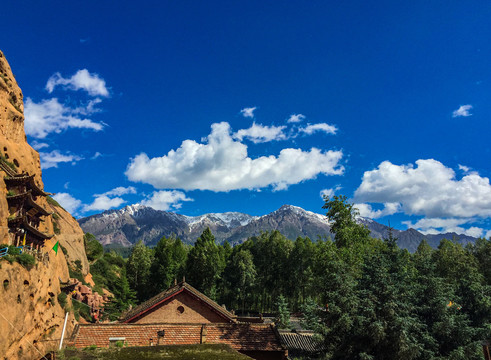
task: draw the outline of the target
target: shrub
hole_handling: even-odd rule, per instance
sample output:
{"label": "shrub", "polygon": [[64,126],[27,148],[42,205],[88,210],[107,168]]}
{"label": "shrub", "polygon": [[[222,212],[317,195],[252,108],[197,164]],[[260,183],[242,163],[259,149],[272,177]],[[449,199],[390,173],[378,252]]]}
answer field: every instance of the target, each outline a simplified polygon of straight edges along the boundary
{"label": "shrub", "polygon": [[54,233],[58,235],[61,232],[57,222],[55,221],[51,222],[53,223],[53,227]]}
{"label": "shrub", "polygon": [[103,247],[98,241],[95,237],[95,236],[89,233],[85,233],[87,234],[84,234],[84,238],[85,248],[88,260],[92,262],[93,261],[98,259],[103,255],[104,251]]}
{"label": "shrub", "polygon": [[93,322],[93,319],[91,315],[90,316],[90,311],[89,306],[83,303],[81,303],[77,301],[72,301],[73,306],[74,314],[77,321],[79,320],[80,316],[89,322]]}
{"label": "shrub", "polygon": [[86,285],[83,274],[79,271],[75,270],[70,267],[69,268],[69,274],[70,278],[73,278],[78,280],[84,284],[85,285]]}
{"label": "shrub", "polygon": [[54,199],[50,196],[47,196],[46,199],[49,204],[55,206],[62,208],[62,206]]}
{"label": "shrub", "polygon": [[82,263],[80,259],[78,259],[74,261],[75,268],[77,272],[81,272],[82,270]]}
{"label": "shrub", "polygon": [[16,260],[23,266],[28,270],[32,269],[36,262],[35,258],[31,255],[29,254],[23,253],[19,255],[16,255]]}
{"label": "shrub", "polygon": [[8,254],[11,255],[20,255],[21,251],[21,249],[12,245],[9,245],[8,248],[9,248],[8,250]]}
{"label": "shrub", "polygon": [[67,294],[64,292],[62,292],[57,295],[58,302],[62,308],[66,308],[65,307],[67,303]]}
{"label": "shrub", "polygon": [[59,246],[61,249],[64,255],[67,256],[68,254],[67,249],[61,244],[59,244]]}

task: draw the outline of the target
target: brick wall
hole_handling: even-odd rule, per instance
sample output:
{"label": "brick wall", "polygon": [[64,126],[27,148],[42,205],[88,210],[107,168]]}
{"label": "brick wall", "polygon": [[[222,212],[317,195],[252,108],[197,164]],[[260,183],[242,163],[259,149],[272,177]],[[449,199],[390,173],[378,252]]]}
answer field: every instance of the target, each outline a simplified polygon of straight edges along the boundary
{"label": "brick wall", "polygon": [[227,321],[208,305],[183,291],[168,301],[164,303],[144,314],[143,318],[135,319],[132,323],[142,324],[159,323],[190,323],[194,324],[213,323],[222,323]]}
{"label": "brick wall", "polygon": [[[239,351],[282,351],[283,349],[273,327],[269,325],[235,324],[89,324],[80,326],[73,335],[70,344],[78,348],[82,348],[93,345],[100,347],[109,347],[109,338],[124,338],[127,346],[147,346],[152,344],[169,345],[210,343],[211,344],[226,344]],[[164,330],[164,336],[158,341],[157,332]],[[202,333],[206,334],[206,340],[202,341]]]}

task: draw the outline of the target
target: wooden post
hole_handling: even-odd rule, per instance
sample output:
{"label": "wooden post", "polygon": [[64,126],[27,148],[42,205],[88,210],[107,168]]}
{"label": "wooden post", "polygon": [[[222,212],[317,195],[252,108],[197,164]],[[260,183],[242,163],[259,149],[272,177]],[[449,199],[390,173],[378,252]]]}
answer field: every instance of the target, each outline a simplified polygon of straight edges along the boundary
{"label": "wooden post", "polygon": [[486,341],[482,342],[482,343],[484,355],[484,359],[487,360],[491,360],[491,358],[489,350],[489,343]]}

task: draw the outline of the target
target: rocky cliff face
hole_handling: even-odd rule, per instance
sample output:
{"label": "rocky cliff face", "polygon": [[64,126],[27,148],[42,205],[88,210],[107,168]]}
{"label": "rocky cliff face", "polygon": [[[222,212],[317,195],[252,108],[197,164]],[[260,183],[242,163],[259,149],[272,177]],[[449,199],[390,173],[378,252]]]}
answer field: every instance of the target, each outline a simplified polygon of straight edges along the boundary
{"label": "rocky cliff face", "polygon": [[[40,197],[36,202],[48,211],[57,214],[46,217],[39,227],[40,231],[51,234],[56,233],[54,237],[46,241],[45,246],[42,250],[44,254],[32,269],[28,270],[17,262],[0,261],[0,359],[39,359],[51,350],[57,349],[62,330],[65,314],[57,299],[60,289],[60,282],[69,282],[68,262],[80,260],[84,273],[88,273],[88,264],[84,249],[83,232],[74,218],[60,207],[48,203],[45,198]],[[13,164],[17,173],[26,172],[34,176],[34,181],[39,188],[43,189],[42,178],[39,155],[27,142],[24,130],[23,96],[4,55],[0,50],[0,157]],[[7,220],[9,215],[7,199],[7,189],[4,180],[6,173],[0,169],[0,244],[9,243]],[[60,250],[57,255],[51,249],[58,240],[66,250],[66,255]],[[69,315],[68,335],[76,323],[73,315]]]}

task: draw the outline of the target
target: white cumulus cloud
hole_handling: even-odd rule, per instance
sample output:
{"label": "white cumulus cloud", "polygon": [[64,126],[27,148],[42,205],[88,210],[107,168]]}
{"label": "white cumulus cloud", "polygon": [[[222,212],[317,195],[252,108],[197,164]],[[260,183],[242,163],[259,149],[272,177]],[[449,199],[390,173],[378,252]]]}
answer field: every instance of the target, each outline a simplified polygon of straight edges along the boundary
{"label": "white cumulus cloud", "polygon": [[193,201],[193,199],[187,197],[183,192],[174,190],[170,191],[163,190],[154,192],[144,200],[140,204],[151,207],[157,210],[167,211],[171,209],[179,209],[182,205],[181,203],[184,201]]}
{"label": "white cumulus cloud", "polygon": [[278,156],[262,156],[254,159],[249,157],[246,145],[232,138],[230,125],[225,122],[213,124],[211,134],[205,139],[204,143],[198,143],[193,140],[185,140],[178,149],[169,151],[165,156],[150,158],[143,152],[132,159],[126,171],[128,180],[150,184],[159,189],[170,189],[226,191],[238,189],[256,189],[271,186],[276,190],[286,189],[289,185],[315,178],[318,174],[331,175],[342,175],[345,169],[339,163],[343,155],[342,151],[322,151],[316,148],[306,151],[299,149],[288,148],[281,150]]}
{"label": "white cumulus cloud", "polygon": [[381,209],[376,209],[378,210],[373,209],[371,205],[366,203],[358,203],[353,205],[357,208],[359,212],[360,216],[369,218],[374,219],[394,214],[400,211],[401,205],[398,203],[383,203],[384,207]]}
{"label": "white cumulus cloud", "polygon": [[123,198],[117,197],[112,198],[106,195],[97,195],[92,203],[87,205],[84,205],[83,210],[84,212],[93,211],[101,211],[119,207],[121,205],[126,202]]}
{"label": "white cumulus cloud", "polygon": [[95,122],[89,119],[78,117],[79,110],[74,112],[72,108],[66,106],[60,103],[56,97],[48,100],[44,100],[39,103],[35,103],[32,99],[27,98],[25,105],[25,128],[26,134],[36,138],[42,139],[51,133],[60,133],[70,128],[89,129],[95,131],[101,131],[105,124]]}
{"label": "white cumulus cloud", "polygon": [[336,193],[337,192],[343,188],[339,185],[338,185],[333,188],[324,189],[320,191],[320,196],[323,200],[326,196],[329,198],[333,197]]}
{"label": "white cumulus cloud", "polygon": [[97,194],[94,196],[120,196],[128,194],[136,194],[136,190],[133,186],[125,187],[120,186],[106,192],[102,194]]}
{"label": "white cumulus cloud", "polygon": [[72,214],[76,213],[77,209],[82,205],[82,202],[74,197],[67,193],[58,193],[53,196],[53,197],[62,207],[70,213]]}
{"label": "white cumulus cloud", "polygon": [[476,172],[468,173],[460,179],[456,178],[456,173],[450,168],[445,166],[440,162],[432,159],[416,160],[416,167],[411,164],[407,165],[395,165],[388,161],[384,161],[375,169],[364,173],[361,184],[355,192],[355,201],[373,203],[400,203],[402,212],[411,215],[420,215],[430,218],[456,218],[487,217],[491,216],[491,186],[488,178],[482,177]]}
{"label": "white cumulus cloud", "polygon": [[327,124],[328,123],[320,123],[318,124],[310,124],[303,128],[300,128],[299,131],[311,135],[316,132],[323,132],[327,134],[336,134],[337,130],[338,130],[336,126]]}
{"label": "white cumulus cloud", "polygon": [[41,150],[41,149],[49,147],[49,144],[41,142],[33,141],[31,144],[32,147],[36,150]]}
{"label": "white cumulus cloud", "polygon": [[77,71],[74,75],[69,78],[65,78],[58,72],[52,75],[48,80],[46,86],[46,90],[50,93],[52,93],[55,87],[60,85],[71,90],[85,90],[90,96],[100,96],[107,97],[109,96],[109,92],[106,86],[105,80],[101,78],[98,74],[90,73],[87,69],[83,69]]}
{"label": "white cumulus cloud", "polygon": [[471,105],[461,105],[457,110],[453,111],[452,116],[453,117],[467,117],[472,115],[470,112],[470,110],[474,107]]}
{"label": "white cumulus cloud", "polygon": [[41,163],[41,168],[44,169],[53,168],[57,168],[59,163],[71,163],[73,164],[79,161],[84,159],[83,157],[69,153],[62,153],[58,150],[54,150],[48,153],[44,152],[39,152]]}
{"label": "white cumulus cloud", "polygon": [[249,107],[251,108],[245,108],[240,111],[243,116],[247,118],[253,118],[254,116],[254,111],[258,108],[254,107]]}
{"label": "white cumulus cloud", "polygon": [[413,223],[410,221],[401,222],[409,228],[413,228],[425,234],[453,233],[466,235],[475,237],[479,237],[483,236],[485,230],[483,228],[472,226],[466,229],[462,226],[471,223],[475,221],[474,217],[465,219],[459,218],[424,218]]}
{"label": "white cumulus cloud", "polygon": [[289,123],[298,123],[302,121],[306,118],[305,115],[301,114],[291,114],[287,121]]}
{"label": "white cumulus cloud", "polygon": [[271,141],[276,140],[285,140],[286,136],[283,131],[287,127],[283,126],[264,126],[260,124],[256,124],[255,121],[250,128],[246,129],[240,129],[234,134],[234,138],[242,141],[245,137],[255,143],[262,143]]}

